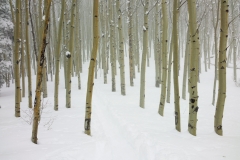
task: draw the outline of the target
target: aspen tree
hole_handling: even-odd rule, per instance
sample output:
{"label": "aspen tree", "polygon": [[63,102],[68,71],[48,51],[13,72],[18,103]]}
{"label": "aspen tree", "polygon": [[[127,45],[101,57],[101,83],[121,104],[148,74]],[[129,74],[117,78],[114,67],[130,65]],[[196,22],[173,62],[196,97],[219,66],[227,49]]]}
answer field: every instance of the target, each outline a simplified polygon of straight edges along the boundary
{"label": "aspen tree", "polygon": [[76,9],[77,7],[76,14],[76,19],[78,20],[76,24],[77,32],[76,36],[75,37],[75,42],[78,44],[74,46],[76,47],[76,53],[79,53],[77,54],[76,55],[76,61],[75,59],[76,65],[76,72],[77,72],[76,74],[78,78],[78,88],[80,91],[81,87],[81,80],[80,73],[82,68],[81,61],[81,36],[80,21],[79,7],[80,5],[78,1],[76,1]]}
{"label": "aspen tree", "polygon": [[110,53],[111,59],[110,57],[111,61],[111,74],[112,88],[112,92],[115,92],[116,90],[116,81],[115,74],[116,76],[115,68],[116,62],[115,64],[116,58],[116,53],[114,39],[114,22],[113,18],[114,20],[113,11],[113,6],[111,5],[111,1],[108,1],[109,12],[110,20],[109,18],[110,32]]}
{"label": "aspen tree", "polygon": [[26,30],[25,32],[26,36],[25,34],[26,40],[26,49],[27,63],[27,67],[28,83],[28,104],[29,108],[32,108],[32,83],[31,76],[32,78],[31,73],[31,60],[30,51],[29,44],[30,46],[29,39],[29,12],[28,12],[30,5],[29,7],[29,3],[28,1],[30,0],[25,0],[25,10],[26,8],[25,15],[25,26]]}
{"label": "aspen tree", "polygon": [[[233,45],[232,43],[233,49],[233,78],[234,82],[237,82],[237,39],[236,35],[237,33],[237,29],[236,29],[237,27],[235,25],[236,21],[232,21],[231,24],[232,22],[232,37]],[[234,1],[231,1],[231,10],[232,14],[231,12],[232,16],[233,16],[236,11],[234,9]]]}
{"label": "aspen tree", "polygon": [[[212,9],[213,24],[214,28],[213,26],[214,30],[214,46],[215,50],[214,48],[215,52],[215,71],[214,78],[213,93],[212,105],[216,104],[215,103],[216,88],[218,76],[218,64],[217,66],[218,60],[218,51],[217,46],[218,48],[218,43],[217,30],[219,22],[219,15],[220,1],[217,1],[217,6],[216,21],[214,21],[214,17],[215,17],[213,9]],[[213,8],[213,6],[211,7]]]}
{"label": "aspen tree", "polygon": [[160,81],[160,76],[159,67],[160,69],[159,62],[160,52],[160,48],[159,43],[160,45],[159,29],[159,2],[158,2],[155,8],[155,33],[154,46],[154,50],[155,66],[155,86],[158,87],[159,87]]}
{"label": "aspen tree", "polygon": [[228,15],[229,9],[228,0],[221,0],[220,3],[221,3],[220,14],[221,18],[220,33],[219,54],[219,59],[218,63],[219,71],[219,86],[217,102],[215,114],[214,124],[215,132],[219,135],[223,135],[222,122],[224,108],[226,95],[226,60],[227,62],[226,55],[227,48],[228,30]]}
{"label": "aspen tree", "polygon": [[90,135],[91,135],[91,122],[92,104],[92,97],[94,81],[94,72],[96,60],[98,47],[99,36],[98,19],[99,19],[98,14],[98,8],[99,0],[94,0],[93,7],[93,45],[89,67],[88,76],[87,90],[86,99],[86,106],[85,119],[84,124],[85,134]]}
{"label": "aspen tree", "polygon": [[178,72],[178,65],[179,67],[178,60],[179,51],[178,44],[178,17],[179,11],[178,7],[179,3],[179,0],[174,0],[173,5],[173,28],[172,32],[173,50],[173,69],[174,75],[173,73],[174,85],[174,94],[175,112],[175,124],[176,130],[181,131],[180,110],[179,93],[179,89]]}
{"label": "aspen tree", "polygon": [[106,65],[107,61],[106,52],[106,48],[107,34],[105,26],[106,28],[106,15],[105,15],[106,13],[104,11],[104,1],[101,1],[101,17],[100,15],[101,19],[101,25],[102,37],[101,35],[102,43],[102,65],[104,77],[104,84],[107,84],[107,63]]}
{"label": "aspen tree", "polygon": [[21,72],[22,84],[21,92],[22,91],[21,93],[22,97],[25,97],[25,48],[24,43],[25,39],[24,34],[24,21],[23,17],[24,17],[23,9],[23,5],[22,2],[24,1],[20,1],[21,5],[20,14],[20,25],[21,23],[20,27],[21,41],[20,45],[21,43],[20,47],[21,45],[21,59],[20,63],[21,62],[20,68]]}
{"label": "aspen tree", "polygon": [[58,42],[55,55],[55,77],[54,94],[54,110],[58,111],[58,101],[59,85],[59,75],[60,59],[60,55],[61,45],[62,37],[63,31],[62,33],[63,23],[65,7],[65,3],[64,0],[62,0],[61,3],[61,13],[59,25],[58,32],[58,37],[57,35],[58,41]]}
{"label": "aspen tree", "polygon": [[37,70],[37,76],[36,91],[34,103],[34,113],[33,122],[32,133],[32,137],[31,139],[33,143],[37,144],[37,140],[38,140],[37,136],[38,130],[38,126],[40,118],[41,92],[42,77],[42,73],[44,65],[45,57],[45,50],[47,43],[46,39],[48,30],[48,25],[50,14],[50,12],[51,0],[46,0],[46,10],[44,26],[43,31],[42,40],[41,49],[39,53],[39,59]]}
{"label": "aspen tree", "polygon": [[13,24],[15,24],[15,19],[14,8],[12,2],[12,0],[9,0],[10,7],[11,11],[12,19]]}
{"label": "aspen tree", "polygon": [[135,42],[136,48],[136,52],[135,52],[137,59],[135,60],[137,65],[138,73],[140,72],[140,59],[139,44],[139,35],[138,31],[139,29],[139,25],[138,18],[139,20],[138,15],[138,6],[136,9],[136,15],[135,13],[136,18],[135,16],[136,22],[136,29],[135,40],[136,44]]}
{"label": "aspen tree", "polygon": [[168,60],[169,64],[168,62],[167,78],[168,76],[167,81],[167,91],[166,102],[169,103],[170,103],[170,99],[171,95],[170,97],[171,89],[171,83],[172,73],[171,75],[172,71],[172,67],[173,59],[172,61],[173,57],[172,59],[173,53],[173,46],[174,48],[173,43],[173,36],[174,36],[172,32],[170,43],[169,46],[170,50],[169,48],[169,53],[168,58],[169,56]]}
{"label": "aspen tree", "polygon": [[20,36],[20,9],[21,5],[20,0],[17,0],[16,3],[15,15],[16,23],[15,21],[14,36],[14,42],[15,46],[14,51],[14,64],[15,82],[15,117],[20,117],[20,84],[19,61],[19,46],[21,41]]}
{"label": "aspen tree", "polygon": [[190,48],[189,41],[189,28],[188,26],[187,33],[187,37],[185,50],[184,63],[183,79],[182,84],[182,99],[186,100],[186,92],[187,84],[186,86],[189,70],[188,64],[189,62],[189,48],[190,50],[189,46]]}
{"label": "aspen tree", "polygon": [[67,80],[66,93],[66,107],[69,108],[71,107],[71,84],[72,68],[72,60],[74,59],[72,59],[74,52],[74,32],[75,16],[76,4],[76,0],[73,0],[72,3],[71,14],[70,31],[70,35],[69,48],[68,46],[69,50],[69,53],[66,53],[67,60],[68,64],[67,73],[67,78],[66,76]]}
{"label": "aspen tree", "polygon": [[128,28],[128,35],[129,41],[128,39],[129,45],[129,51],[128,49],[129,55],[129,62],[130,78],[130,86],[134,86],[134,80],[133,82],[134,76],[134,62],[133,47],[133,39],[132,28],[133,24],[131,23],[133,23],[132,16],[132,1],[130,0],[128,0],[128,8],[127,6],[128,12],[128,22],[127,20]]}
{"label": "aspen tree", "polygon": [[199,61],[199,39],[197,26],[196,15],[196,0],[187,0],[188,4],[189,20],[189,29],[191,44],[190,66],[189,71],[190,69],[190,77],[188,81],[189,85],[189,110],[188,129],[189,133],[195,136],[196,136],[197,120],[197,113],[199,108],[198,105],[198,97],[199,99],[198,92],[198,86],[197,81],[198,83]]}
{"label": "aspen tree", "polygon": [[119,50],[120,66],[120,73],[121,89],[121,93],[122,95],[126,95],[125,82],[125,72],[124,55],[124,45],[123,38],[122,21],[122,13],[119,2],[121,0],[116,0],[116,9],[118,12],[118,26],[119,42]]}
{"label": "aspen tree", "polygon": [[144,16],[143,33],[143,50],[142,54],[141,71],[140,88],[140,106],[141,108],[145,108],[145,80],[146,66],[146,62],[148,46],[148,21],[149,9],[148,11],[149,5],[149,0],[145,0],[144,9]]}
{"label": "aspen tree", "polygon": [[167,2],[166,0],[162,0],[162,7],[163,25],[163,29],[162,46],[162,75],[161,92],[160,101],[158,113],[162,116],[164,115],[164,109],[166,98],[166,91],[167,71],[167,54],[168,36],[168,21],[167,6]]}

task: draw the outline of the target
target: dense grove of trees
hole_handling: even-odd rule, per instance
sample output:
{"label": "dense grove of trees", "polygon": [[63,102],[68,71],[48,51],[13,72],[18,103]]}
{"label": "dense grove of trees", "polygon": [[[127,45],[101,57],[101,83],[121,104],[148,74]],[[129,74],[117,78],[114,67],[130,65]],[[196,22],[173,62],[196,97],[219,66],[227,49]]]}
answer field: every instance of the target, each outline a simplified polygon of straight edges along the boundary
{"label": "dense grove of trees", "polygon": [[[214,127],[217,134],[223,135],[222,119],[226,95],[226,67],[231,68],[234,74],[233,79],[238,87],[240,82],[237,76],[237,63],[240,56],[239,48],[240,2],[236,0],[157,0],[94,0],[90,1],[74,0],[1,0],[0,17],[1,24],[0,29],[0,87],[5,83],[9,86],[10,79],[15,79],[15,117],[21,117],[20,106],[21,97],[25,97],[25,77],[28,76],[28,90],[29,108],[34,107],[34,117],[32,141],[37,144],[37,131],[39,119],[39,110],[41,98],[47,98],[47,81],[55,80],[54,101],[54,110],[58,112],[59,73],[60,68],[64,70],[66,95],[66,107],[71,109],[71,79],[77,77],[78,81],[78,89],[81,89],[81,81],[82,65],[88,61],[89,65],[87,91],[86,98],[85,133],[91,135],[91,124],[92,100],[94,77],[98,78],[98,70],[102,70],[104,84],[111,83],[112,92],[121,91],[121,95],[127,96],[127,88],[134,85],[136,74],[140,74],[140,87],[139,106],[145,108],[145,97],[146,67],[150,65],[150,57],[154,57],[155,73],[155,86],[160,88],[158,113],[163,117],[165,103],[174,103],[175,109],[175,120],[176,130],[181,131],[181,125],[187,125],[190,134],[197,135],[197,114],[200,107],[197,100],[202,97],[198,93],[198,84],[201,80],[201,73],[210,69],[215,70],[213,86],[213,99],[212,104],[216,106]],[[181,124],[180,98],[185,99],[189,96],[189,119],[188,124]],[[31,69],[37,77],[36,87],[31,85]],[[171,82],[173,82],[174,92],[174,101],[170,101]],[[116,84],[116,74],[120,74],[120,84]],[[182,84],[179,83],[179,74],[183,75]],[[36,95],[33,103],[32,90],[35,90]],[[180,60],[184,58],[184,64],[180,66]],[[107,82],[107,76],[111,77],[111,82]],[[130,86],[125,85],[126,81],[130,81]],[[130,79],[125,79],[126,74],[129,74]],[[129,70],[124,69],[129,64]],[[184,72],[179,72],[181,67]],[[182,91],[178,89],[182,85]],[[125,63],[127,58],[129,63]]]}

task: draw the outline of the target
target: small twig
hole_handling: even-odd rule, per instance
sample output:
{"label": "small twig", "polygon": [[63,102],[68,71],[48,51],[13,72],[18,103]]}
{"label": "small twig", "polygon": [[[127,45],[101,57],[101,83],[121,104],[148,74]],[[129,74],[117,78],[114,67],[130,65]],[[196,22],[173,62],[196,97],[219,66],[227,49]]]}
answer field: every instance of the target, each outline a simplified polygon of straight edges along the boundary
{"label": "small twig", "polygon": [[229,26],[236,18],[240,16],[240,14],[239,14],[231,20],[228,24],[228,28]]}

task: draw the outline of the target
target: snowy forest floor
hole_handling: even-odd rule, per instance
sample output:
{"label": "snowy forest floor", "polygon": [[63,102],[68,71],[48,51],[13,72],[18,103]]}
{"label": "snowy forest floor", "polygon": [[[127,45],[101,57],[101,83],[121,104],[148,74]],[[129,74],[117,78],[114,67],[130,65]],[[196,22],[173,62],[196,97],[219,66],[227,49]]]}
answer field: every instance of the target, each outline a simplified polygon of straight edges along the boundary
{"label": "snowy forest floor", "polygon": [[[126,67],[126,96],[121,96],[120,91],[120,83],[119,70],[116,78],[117,92],[111,92],[111,82],[110,75],[108,75],[108,84],[103,84],[103,76],[100,70],[98,70],[98,76],[94,83],[92,120],[92,136],[87,136],[84,132],[84,124],[85,108],[86,90],[88,67],[88,61],[84,64],[81,76],[82,90],[77,90],[77,77],[72,78],[72,106],[69,110],[65,106],[65,94],[63,68],[61,71],[59,94],[59,111],[53,111],[54,97],[54,81],[48,81],[48,97],[43,100],[43,107],[41,119],[38,132],[38,144],[32,144],[31,139],[32,128],[31,121],[32,115],[32,110],[28,108],[27,91],[26,97],[22,99],[21,108],[21,118],[14,118],[14,83],[10,88],[2,87],[0,94],[0,159],[3,160],[105,160],[223,160],[236,160],[240,159],[240,110],[239,106],[240,88],[236,86],[232,79],[233,75],[232,69],[227,69],[227,96],[225,106],[223,121],[223,136],[219,136],[215,134],[213,126],[214,122],[215,106],[211,106],[212,100],[212,95],[214,71],[213,65],[209,72],[204,72],[202,67],[202,72],[200,76],[199,91],[199,105],[197,129],[197,136],[190,135],[187,130],[188,118],[188,100],[181,100],[181,121],[182,133],[175,131],[174,116],[174,107],[173,94],[171,95],[171,103],[166,103],[164,117],[161,117],[158,113],[158,109],[160,98],[160,88],[155,88],[155,75],[153,58],[150,59],[150,67],[147,67],[146,78],[146,98],[145,109],[139,108],[140,76],[137,72],[134,87],[130,87],[129,80],[128,64]],[[180,87],[180,96],[182,85],[182,69],[179,76]],[[32,79],[33,84],[33,93],[35,90],[35,75]],[[128,63],[126,56],[126,64]],[[173,93],[173,87],[171,91]]]}

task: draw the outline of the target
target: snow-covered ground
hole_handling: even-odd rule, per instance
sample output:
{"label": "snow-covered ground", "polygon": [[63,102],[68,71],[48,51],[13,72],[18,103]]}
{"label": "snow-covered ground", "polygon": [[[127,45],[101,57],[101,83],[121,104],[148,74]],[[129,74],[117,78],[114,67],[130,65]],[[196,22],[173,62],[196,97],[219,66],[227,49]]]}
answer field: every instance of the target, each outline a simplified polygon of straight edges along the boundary
{"label": "snow-covered ground", "polygon": [[[160,88],[155,88],[154,73],[154,64],[151,58],[149,67],[147,68],[146,79],[146,101],[145,110],[139,107],[140,78],[137,73],[134,87],[130,87],[129,80],[128,65],[126,65],[126,96],[121,96],[119,83],[120,79],[118,69],[117,84],[117,92],[111,92],[111,82],[110,75],[108,75],[108,84],[103,84],[103,76],[100,70],[98,72],[98,79],[95,80],[93,100],[92,125],[92,136],[87,136],[84,132],[84,123],[86,91],[88,63],[84,64],[83,72],[81,75],[82,87],[81,91],[77,89],[77,77],[72,78],[72,106],[69,110],[65,106],[65,92],[63,78],[63,70],[61,71],[59,100],[60,102],[59,111],[53,111],[54,91],[54,82],[48,81],[48,97],[43,100],[44,107],[39,128],[37,145],[31,142],[31,134],[32,130],[31,119],[32,110],[28,108],[28,102],[27,98],[22,98],[21,109],[21,118],[14,118],[14,84],[9,88],[2,87],[0,94],[0,160],[240,160],[240,107],[239,103],[240,93],[240,88],[236,87],[232,79],[233,75],[232,69],[227,69],[227,95],[223,121],[223,136],[216,135],[213,128],[215,107],[211,105],[214,71],[213,67],[207,72],[203,71],[200,78],[201,82],[199,85],[199,104],[197,137],[190,135],[187,130],[188,118],[188,101],[181,100],[181,120],[182,132],[176,132],[174,122],[174,109],[173,94],[171,94],[171,104],[166,103],[164,117],[161,117],[158,113],[158,109],[160,98]],[[180,90],[182,85],[182,70],[179,78],[180,82]],[[35,83],[35,77],[33,77],[33,83]],[[35,85],[33,85],[33,92],[35,89]]]}

